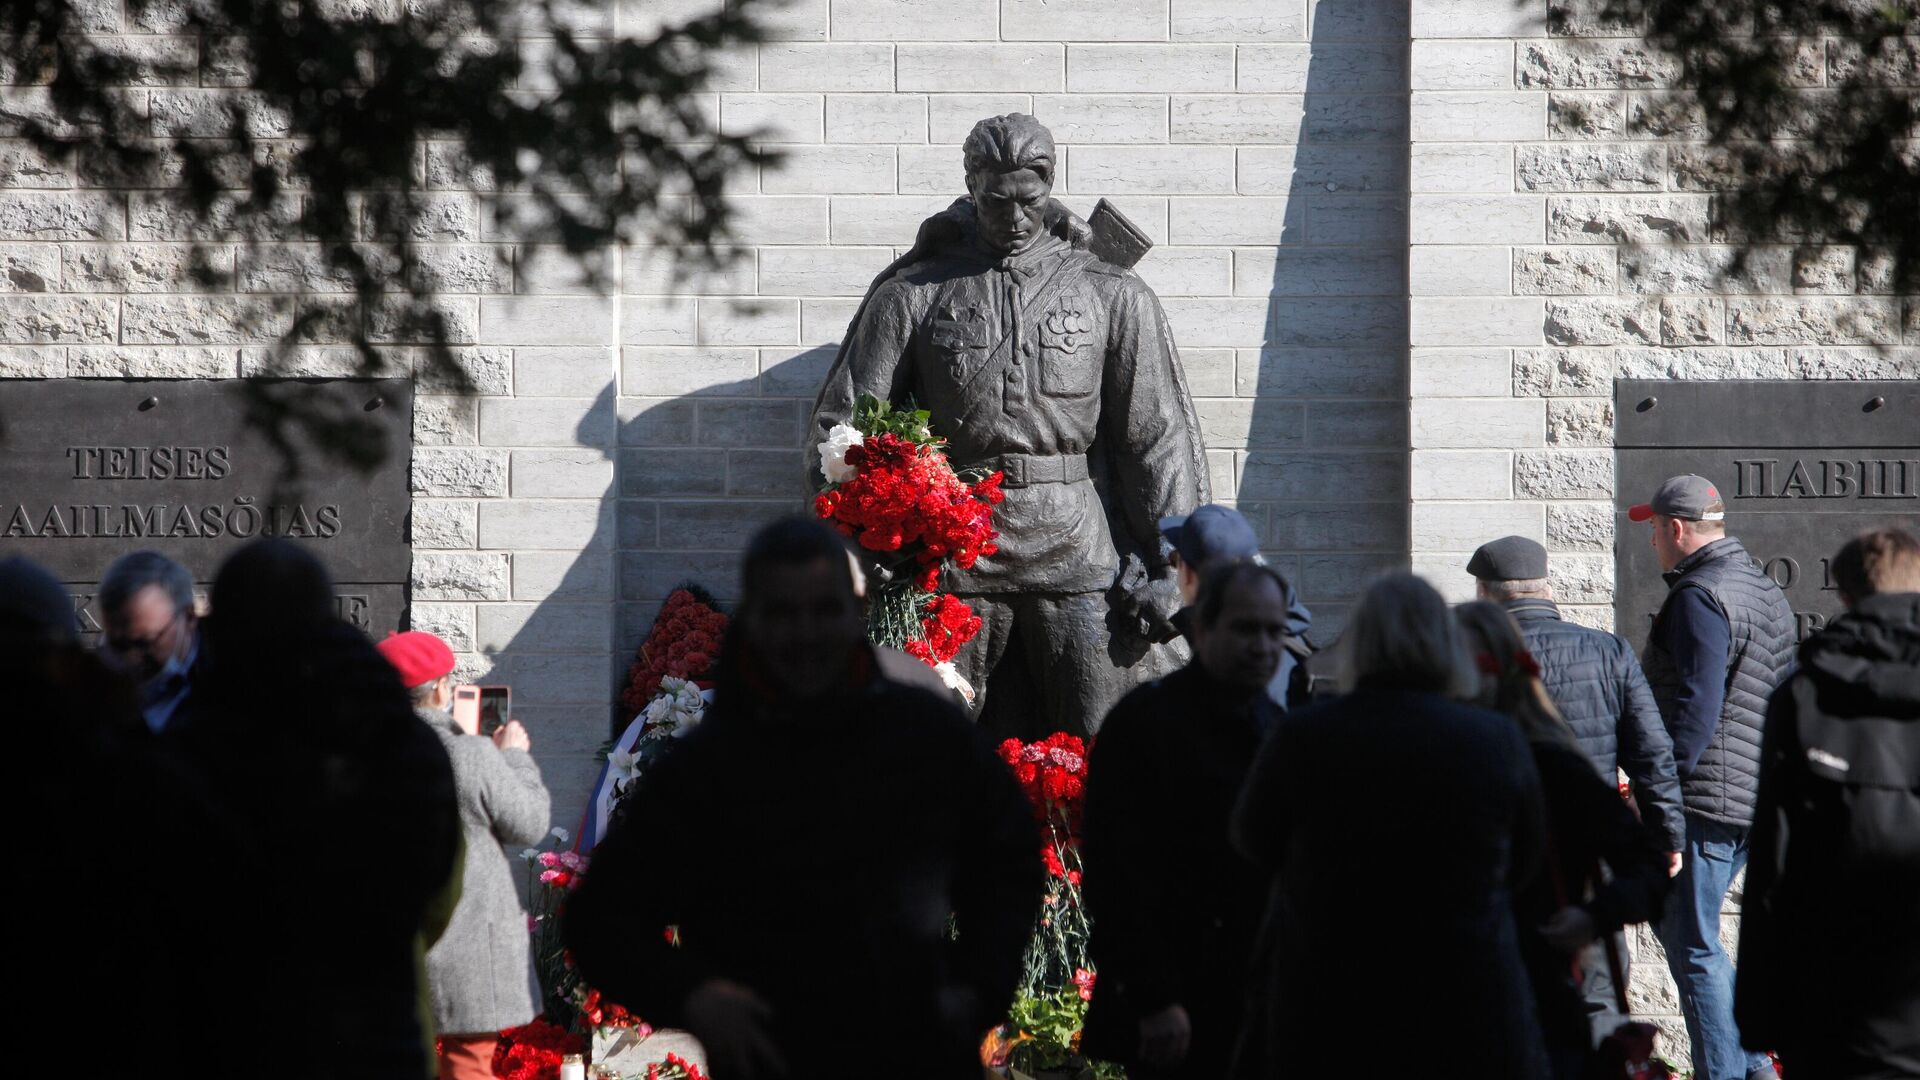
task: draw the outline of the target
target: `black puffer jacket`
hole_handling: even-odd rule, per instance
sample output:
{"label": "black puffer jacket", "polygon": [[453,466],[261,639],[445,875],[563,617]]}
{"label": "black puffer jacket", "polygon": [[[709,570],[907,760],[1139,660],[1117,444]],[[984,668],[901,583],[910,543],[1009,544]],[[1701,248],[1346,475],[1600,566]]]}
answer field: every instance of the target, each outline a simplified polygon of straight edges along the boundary
{"label": "black puffer jacket", "polygon": [[1662,646],[1662,620],[1675,595],[1687,588],[1702,590],[1728,619],[1731,636],[1724,700],[1719,725],[1691,773],[1680,778],[1686,811],[1708,819],[1745,827],[1754,815],[1761,739],[1768,698],[1792,670],[1796,634],[1793,611],[1778,586],[1760,570],[1739,540],[1726,536],[1699,549],[1663,575],[1669,586],[1669,597],[1655,623],[1644,658],[1645,673],[1664,717],[1668,716],[1682,684],[1678,666]]}
{"label": "black puffer jacket", "polygon": [[1638,660],[1626,642],[1615,635],[1564,620],[1552,600],[1528,598],[1505,604],[1541,669],[1541,678],[1584,751],[1611,787],[1618,768],[1627,772],[1644,822],[1665,843],[1667,852],[1683,850],[1685,831],[1673,746]]}
{"label": "black puffer jacket", "polygon": [[1920,1076],[1920,593],[1871,596],[1802,646],[1799,672],[1774,696],[1769,713],[1746,890],[1736,997],[1737,1018],[1744,1041],[1780,1051],[1789,1076]]}

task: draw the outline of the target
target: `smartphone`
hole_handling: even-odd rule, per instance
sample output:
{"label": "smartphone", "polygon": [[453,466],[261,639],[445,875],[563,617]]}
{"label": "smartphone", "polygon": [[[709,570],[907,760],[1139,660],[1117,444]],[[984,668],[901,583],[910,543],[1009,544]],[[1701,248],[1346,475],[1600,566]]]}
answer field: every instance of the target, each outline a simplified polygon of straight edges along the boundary
{"label": "smartphone", "polygon": [[507,723],[511,716],[510,702],[511,692],[508,686],[480,686],[479,691],[478,711],[479,721],[478,734],[490,737]]}
{"label": "smartphone", "polygon": [[466,684],[454,687],[453,717],[463,730],[474,731],[481,735],[490,736],[506,724],[511,717],[510,688],[505,686],[481,686]]}

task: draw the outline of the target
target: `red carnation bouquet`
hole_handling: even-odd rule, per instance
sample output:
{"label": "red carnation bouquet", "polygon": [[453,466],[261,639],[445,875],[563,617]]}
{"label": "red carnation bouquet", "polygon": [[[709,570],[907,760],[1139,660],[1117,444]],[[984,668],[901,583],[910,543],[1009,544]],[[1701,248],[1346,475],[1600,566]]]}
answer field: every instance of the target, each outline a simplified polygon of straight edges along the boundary
{"label": "red carnation bouquet", "polygon": [[1012,770],[1042,827],[1042,856],[1049,874],[1049,884],[1025,958],[1023,975],[1007,1025],[991,1033],[981,1052],[986,1065],[1010,1065],[1029,1075],[1062,1070],[1103,1079],[1120,1075],[1113,1065],[1089,1062],[1079,1054],[1079,1040],[1096,977],[1088,953],[1090,926],[1082,897],[1080,839],[1084,807],[1088,748],[1080,737],[1058,732],[1032,744],[1010,739],[999,745],[998,754]]}
{"label": "red carnation bouquet", "polygon": [[662,678],[671,677],[701,682],[713,669],[729,620],[716,609],[713,598],[699,587],[688,585],[674,590],[667,599],[629,669],[627,686],[621,700],[625,715],[630,717],[643,711],[659,691]]}
{"label": "red carnation bouquet", "polygon": [[697,1066],[681,1056],[669,1053],[661,1062],[649,1064],[645,1080],[708,1080]]}
{"label": "red carnation bouquet", "polygon": [[945,440],[932,434],[927,410],[899,411],[869,394],[861,396],[850,424],[838,424],[819,445],[826,485],[815,499],[815,512],[878,557],[881,580],[870,596],[869,636],[878,644],[904,649],[936,669],[956,689],[971,700],[971,690],[951,667],[953,656],[980,629],[980,621],[959,598],[939,592],[941,570],[950,565],[965,569],[996,553],[998,534],[991,525],[993,507],[1003,501],[1001,472],[970,480],[954,470],[944,452]]}
{"label": "red carnation bouquet", "polygon": [[583,1055],[586,1050],[585,1040],[566,1029],[540,1017],[528,1024],[502,1031],[496,1044],[492,1064],[493,1075],[501,1080],[553,1080],[558,1077],[563,1058],[568,1055]]}
{"label": "red carnation bouquet", "polygon": [[[589,855],[561,848],[571,839],[565,829],[554,829],[539,848],[527,848],[520,854],[527,866],[531,914],[527,917],[534,964],[543,993],[545,1018],[535,1024],[573,1033],[582,1042],[596,1034],[631,1028],[643,1039],[653,1028],[585,983],[564,945],[561,930],[567,899],[581,884],[592,860]],[[533,1036],[536,1043],[546,1039],[543,1028]]]}
{"label": "red carnation bouquet", "polygon": [[950,594],[935,594],[926,598],[918,636],[911,638],[902,646],[905,651],[938,670],[941,665],[950,663],[961,646],[977,634],[982,621],[965,602]]}
{"label": "red carnation bouquet", "polygon": [[1071,894],[1076,917],[1084,924],[1084,915],[1078,914],[1078,888],[1081,879],[1080,840],[1087,770],[1087,747],[1081,738],[1063,732],[1026,745],[1014,738],[1002,742],[997,752],[1014,773],[1043,828],[1042,855],[1051,876]]}

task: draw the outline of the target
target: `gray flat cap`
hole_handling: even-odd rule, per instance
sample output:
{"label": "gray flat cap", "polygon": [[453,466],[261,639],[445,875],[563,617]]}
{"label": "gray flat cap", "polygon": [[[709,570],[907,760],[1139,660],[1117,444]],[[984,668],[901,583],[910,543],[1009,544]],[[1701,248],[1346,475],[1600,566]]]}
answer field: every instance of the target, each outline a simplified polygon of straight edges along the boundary
{"label": "gray flat cap", "polygon": [[1499,581],[1543,579],[1547,577],[1548,556],[1542,545],[1530,539],[1516,535],[1510,535],[1487,543],[1478,548],[1467,565],[1468,572],[1477,579]]}

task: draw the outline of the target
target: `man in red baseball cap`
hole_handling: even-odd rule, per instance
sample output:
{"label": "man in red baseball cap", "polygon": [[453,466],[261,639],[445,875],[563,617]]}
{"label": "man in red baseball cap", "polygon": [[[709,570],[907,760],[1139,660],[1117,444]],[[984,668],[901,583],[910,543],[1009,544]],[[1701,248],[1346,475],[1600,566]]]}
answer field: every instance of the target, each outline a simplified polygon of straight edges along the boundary
{"label": "man in red baseball cap", "polygon": [[510,720],[489,739],[462,725],[447,711],[454,698],[455,655],[444,641],[431,633],[411,631],[391,635],[378,646],[413,697],[416,713],[440,738],[452,762],[465,846],[462,891],[446,930],[426,955],[436,1028],[440,1035],[439,1077],[443,1080],[491,1077],[491,1062],[498,1031],[530,1022],[538,1010],[533,991],[530,940],[504,844],[522,848],[543,840],[550,821],[550,799],[530,752],[530,739],[520,723]]}
{"label": "man in red baseball cap", "polygon": [[1671,742],[1682,793],[1686,845],[1658,932],[1677,986],[1698,1075],[1727,1080],[1773,1076],[1768,1056],[1744,1049],[1733,1009],[1734,967],[1720,944],[1720,915],[1731,882],[1745,865],[1756,804],[1761,742],[1769,696],[1791,670],[1795,647],[1795,620],[1785,596],[1736,538],[1727,534],[1723,496],[1709,479],[1689,474],[1666,479],[1648,502],[1629,507],[1630,521],[1651,523],[1651,540],[1669,590],[1653,623],[1643,657],[1643,668]]}

